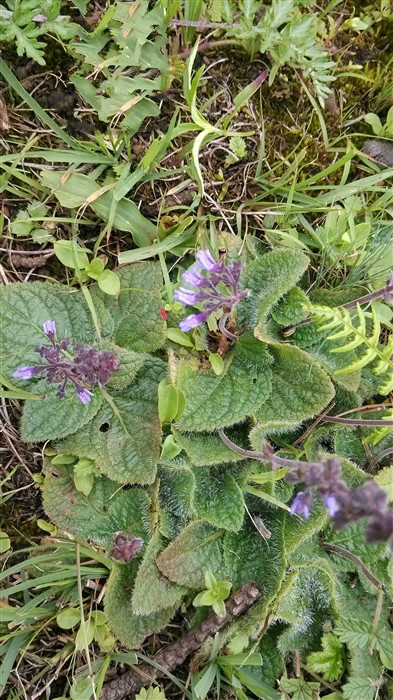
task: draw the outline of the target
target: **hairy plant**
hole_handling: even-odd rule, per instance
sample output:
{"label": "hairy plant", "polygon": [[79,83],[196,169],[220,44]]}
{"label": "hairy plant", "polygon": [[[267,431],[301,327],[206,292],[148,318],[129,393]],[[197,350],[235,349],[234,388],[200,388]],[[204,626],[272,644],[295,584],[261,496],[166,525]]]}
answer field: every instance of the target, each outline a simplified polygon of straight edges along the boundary
{"label": "hairy plant", "polygon": [[[256,678],[240,667],[233,671],[237,680],[275,700],[274,682],[282,673],[285,653],[296,650],[313,669],[335,678],[349,664],[348,688],[359,687],[359,672],[352,655],[374,656],[370,684],[393,659],[386,595],[391,595],[391,559],[387,546],[393,531],[389,479],[383,470],[373,478],[362,468],[364,455],[349,451],[331,415],[324,444],[313,432],[301,448],[289,446],[300,427],[309,427],[315,417],[323,418],[333,400],[345,393],[359,408],[367,393],[367,367],[364,363],[344,386],[335,382],[337,365],[323,347],[315,322],[302,325],[289,339],[281,332],[299,320],[299,300],[309,303],[301,285],[310,261],[303,252],[291,248],[262,251],[250,241],[237,258],[217,258],[209,250],[199,250],[194,261],[181,276],[187,287],[179,287],[175,276],[164,283],[160,263],[140,262],[118,268],[119,293],[108,296],[97,283],[90,285],[89,305],[83,292],[48,281],[10,284],[1,289],[2,317],[0,344],[5,381],[12,379],[20,390],[28,391],[21,420],[21,438],[26,442],[47,442],[42,489],[45,511],[58,530],[94,547],[111,567],[105,598],[105,624],[125,647],[137,648],[145,637],[164,628],[181,605],[210,606],[223,617],[232,605],[228,594],[253,581],[260,594],[240,618],[219,617],[220,645],[230,642],[272,659],[273,679],[264,664]],[[163,291],[170,284],[179,302],[191,308],[191,316],[176,302],[163,309]],[[281,686],[289,695],[304,692],[299,680],[282,678]],[[349,623],[365,627],[362,642],[344,626]],[[92,394],[86,402],[77,397],[75,381]],[[224,672],[225,661],[214,660],[211,674]],[[37,348],[47,363],[36,369]],[[372,449],[384,449],[390,434]],[[267,437],[272,448],[259,452]],[[343,318],[343,312],[333,308],[331,316]],[[354,419],[347,432],[349,436],[360,419]]]}

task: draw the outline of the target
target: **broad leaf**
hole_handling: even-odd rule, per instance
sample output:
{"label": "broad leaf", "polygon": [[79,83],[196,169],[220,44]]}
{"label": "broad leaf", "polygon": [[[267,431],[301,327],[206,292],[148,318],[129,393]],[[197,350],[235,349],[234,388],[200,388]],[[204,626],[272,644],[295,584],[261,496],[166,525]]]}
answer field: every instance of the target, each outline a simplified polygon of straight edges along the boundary
{"label": "broad leaf", "polygon": [[[67,386],[65,398],[60,400],[57,395],[57,385],[49,385],[42,379],[34,384],[34,390],[45,395],[45,399],[41,401],[26,400],[24,405],[21,424],[21,439],[26,442],[40,442],[62,438],[76,432],[80,426],[86,425],[97,413],[102,405],[102,391],[98,388],[94,389],[94,395],[89,403],[85,405],[80,402],[72,385]],[[91,456],[87,454],[82,456]]]}
{"label": "broad leaf", "polygon": [[291,249],[282,249],[272,251],[250,263],[244,268],[241,282],[244,289],[250,290],[250,295],[239,306],[239,316],[247,320],[247,325],[252,328],[263,321],[272,307],[297,283],[308,267],[309,261],[308,257],[299,250]]}
{"label": "broad leaf", "polygon": [[366,677],[352,677],[342,686],[343,696],[343,700],[375,700],[377,687],[375,683]]}
{"label": "broad leaf", "polygon": [[193,467],[196,485],[193,497],[193,503],[197,516],[218,527],[233,531],[238,531],[243,523],[244,511],[244,504],[242,492],[234,478],[228,473],[225,464],[215,468],[209,469],[205,467]]}
{"label": "broad leaf", "polygon": [[162,287],[162,276],[160,268],[156,263],[146,262],[125,266],[116,271],[120,282],[120,291],[117,298],[110,297],[102,292],[96,284],[91,290],[92,296],[102,327],[103,336],[111,336],[117,345],[139,352],[149,352],[157,349],[165,343],[166,337],[166,325],[160,314],[162,303],[161,291]]}
{"label": "broad leaf", "polygon": [[326,372],[305,352],[294,346],[279,344],[275,344],[268,347],[275,361],[272,366],[273,378],[271,395],[256,413],[259,424],[251,433],[251,440],[256,449],[260,449],[261,439],[265,434],[281,431],[286,428],[294,427],[303,421],[317,415],[334,397],[334,387]]}
{"label": "broad leaf", "polygon": [[158,359],[147,356],[144,364],[134,381],[128,388],[121,391],[109,393],[105,392],[105,399],[101,408],[91,422],[59,445],[60,451],[70,453],[80,457],[88,457],[95,460],[96,465],[101,472],[113,480],[124,483],[151,483],[155,480],[156,466],[159,458],[161,443],[161,427],[158,419],[157,398],[157,385],[164,375],[164,364]]}
{"label": "broad leaf", "polygon": [[194,521],[157,557],[157,564],[161,572],[168,578],[178,584],[200,589],[204,589],[204,572],[211,571],[219,581],[225,579],[221,545],[223,531],[201,521]]}
{"label": "broad leaf", "polygon": [[[48,338],[44,335],[42,327],[45,321],[54,320],[56,324],[58,338],[70,337],[72,343],[79,342],[90,344],[94,341],[95,334],[91,316],[81,293],[56,284],[48,283],[32,282],[28,284],[17,283],[3,286],[0,290],[1,324],[0,329],[0,352],[3,357],[2,362],[2,374],[11,374],[21,365],[40,364],[41,358],[34,350],[37,345],[50,345]],[[30,389],[34,386],[30,381]]]}
{"label": "broad leaf", "polygon": [[114,564],[109,578],[105,601],[105,610],[110,628],[120,643],[131,649],[139,647],[145,638],[154,632],[159,632],[170,620],[174,614],[177,606],[173,606],[147,615],[135,615],[131,610],[132,588],[134,584],[137,565],[134,561],[129,564],[123,565]]}
{"label": "broad leaf", "polygon": [[187,402],[185,411],[176,426],[182,431],[211,431],[231,425],[242,420],[251,413],[257,410],[266,400],[271,390],[271,371],[268,365],[262,370],[258,372],[247,369],[236,356],[232,355],[225,363],[225,368],[222,374],[218,376],[211,370],[200,370],[196,360],[188,361],[184,360],[180,362],[177,380],[178,386],[183,392]]}
{"label": "broad leaf", "polygon": [[108,549],[112,548],[114,534],[120,530],[141,538],[145,541],[150,537],[147,527],[148,519],[149,500],[144,490],[136,488],[124,491],[118,489],[118,485],[104,477],[96,478],[92,489],[87,497],[76,489],[73,480],[73,467],[68,465],[60,465],[52,466],[48,464],[46,468],[46,475],[43,487],[43,495],[45,511],[54,523],[62,530],[72,534],[83,540],[90,540]]}
{"label": "broad leaf", "polygon": [[228,572],[228,578],[233,584],[234,591],[248,581],[255,581],[262,592],[262,602],[265,607],[278,591],[285,574],[285,563],[282,526],[284,515],[283,511],[279,510],[268,509],[261,505],[261,513],[264,524],[272,534],[269,540],[264,539],[248,516],[239,533],[226,533],[224,540],[224,552],[225,562]]}
{"label": "broad leaf", "polygon": [[147,615],[172,606],[178,606],[182,598],[187,592],[187,588],[178,585],[172,582],[161,573],[155,562],[156,558],[165,546],[165,542],[159,533],[155,533],[151,539],[147,547],[144,558],[139,568],[136,576],[132,601],[132,609],[135,614],[140,615]]}
{"label": "broad leaf", "polygon": [[[242,461],[246,458],[238,454],[226,446],[218,435],[213,433],[181,433],[172,426],[172,432],[177,442],[187,454],[188,458],[194,466],[205,466]],[[241,444],[243,436],[240,430],[232,429],[227,430],[228,437],[237,444]]]}

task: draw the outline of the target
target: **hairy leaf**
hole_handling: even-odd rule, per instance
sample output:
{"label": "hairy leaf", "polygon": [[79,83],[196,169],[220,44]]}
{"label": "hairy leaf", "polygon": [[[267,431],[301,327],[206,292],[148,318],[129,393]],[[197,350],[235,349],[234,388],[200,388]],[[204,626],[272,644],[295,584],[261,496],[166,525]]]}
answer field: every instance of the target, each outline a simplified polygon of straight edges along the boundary
{"label": "hairy leaf", "polygon": [[118,490],[118,485],[104,477],[95,478],[92,490],[87,497],[75,488],[73,480],[73,467],[69,465],[47,465],[45,481],[43,487],[43,495],[45,511],[54,523],[60,528],[84,540],[91,540],[109,550],[112,546],[114,533],[121,531],[140,537],[145,541],[150,538],[148,520],[149,499],[142,489],[135,488],[127,491]]}
{"label": "hairy leaf", "polygon": [[163,345],[166,339],[166,325],[160,314],[162,303],[161,291],[162,287],[162,275],[159,265],[148,261],[121,267],[117,272],[121,287],[118,298],[111,297],[103,293],[96,284],[92,289],[93,302],[98,306],[98,312],[103,328],[103,336],[111,335],[119,346],[140,352],[149,352],[157,349]]}
{"label": "hairy leaf", "polygon": [[219,581],[225,579],[221,543],[223,531],[201,521],[194,521],[157,557],[157,566],[165,576],[176,583],[198,589],[204,589],[204,572],[211,571]]}
{"label": "hairy leaf", "polygon": [[137,615],[132,612],[131,607],[132,588],[135,580],[136,568],[135,561],[125,565],[114,564],[109,578],[105,601],[105,612],[107,616],[108,624],[120,643],[131,649],[139,647],[146,636],[159,631],[168,623],[174,614],[177,606],[169,607],[147,615]]}
{"label": "hairy leaf", "polygon": [[[236,453],[225,445],[217,434],[207,433],[181,433],[172,426],[172,432],[177,442],[187,454],[188,458],[194,466],[207,466],[226,463],[242,461],[246,458]],[[237,444],[241,444],[243,437],[242,432],[236,428],[227,430],[228,436]]]}
{"label": "hairy leaf", "polygon": [[269,311],[299,280],[309,265],[309,258],[299,250],[291,249],[281,249],[272,251],[250,263],[244,268],[241,283],[243,288],[250,290],[250,295],[239,304],[239,313],[241,320],[246,319],[247,325],[252,328],[263,321]]}
{"label": "hairy leaf", "polygon": [[185,410],[177,425],[181,431],[191,430],[196,431],[211,431],[237,423],[261,406],[270,394],[271,388],[271,369],[267,366],[257,373],[246,369],[239,359],[232,355],[225,363],[225,368],[222,374],[218,376],[211,370],[199,370],[196,361],[181,361],[179,366],[178,379],[178,385],[185,395],[187,403]]}
{"label": "hairy leaf", "polygon": [[132,600],[132,609],[135,614],[140,615],[147,615],[172,606],[178,606],[182,598],[187,592],[187,588],[178,585],[162,575],[155,562],[156,558],[165,546],[165,541],[159,533],[155,533],[148,544],[142,563],[141,563],[136,576]]}
{"label": "hairy leaf", "polygon": [[259,450],[262,437],[267,433],[273,433],[296,425],[320,412],[334,396],[334,387],[326,372],[305,352],[296,347],[282,344],[273,344],[269,349],[274,359],[272,367],[273,377],[272,391],[270,396],[256,413],[259,424],[251,433],[251,443]]}
{"label": "hairy leaf", "polygon": [[242,492],[232,475],[227,473],[226,464],[209,470],[204,467],[193,467],[196,485],[193,497],[193,503],[197,516],[218,527],[233,531],[238,531],[243,523],[244,511],[244,505]]}
{"label": "hairy leaf", "polygon": [[145,363],[130,387],[119,392],[105,393],[105,400],[100,410],[91,422],[59,445],[60,451],[70,453],[80,457],[88,457],[94,460],[101,472],[113,480],[128,483],[152,483],[155,478],[156,466],[159,458],[161,443],[161,430],[158,418],[157,397],[157,385],[164,375],[164,365],[158,358],[146,357]]}
{"label": "hairy leaf", "polygon": [[313,652],[307,659],[307,664],[312,671],[323,675],[323,678],[329,681],[334,681],[341,677],[344,669],[343,646],[334,634],[324,634],[321,640],[322,647],[322,651]]}

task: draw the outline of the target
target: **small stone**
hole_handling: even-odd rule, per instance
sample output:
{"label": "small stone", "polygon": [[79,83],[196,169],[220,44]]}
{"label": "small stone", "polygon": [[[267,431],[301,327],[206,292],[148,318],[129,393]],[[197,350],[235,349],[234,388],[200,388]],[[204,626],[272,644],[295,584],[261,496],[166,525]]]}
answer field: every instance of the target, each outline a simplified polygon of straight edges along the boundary
{"label": "small stone", "polygon": [[393,167],[393,144],[387,141],[375,139],[368,139],[363,143],[362,151],[380,165],[387,167]]}

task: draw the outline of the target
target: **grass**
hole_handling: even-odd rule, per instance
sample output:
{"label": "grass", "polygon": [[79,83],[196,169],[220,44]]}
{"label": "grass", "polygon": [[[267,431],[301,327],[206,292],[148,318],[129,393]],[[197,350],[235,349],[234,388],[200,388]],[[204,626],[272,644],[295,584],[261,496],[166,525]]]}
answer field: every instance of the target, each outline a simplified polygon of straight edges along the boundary
{"label": "grass", "polygon": [[[216,250],[224,240],[238,251],[255,235],[263,246],[299,247],[310,255],[314,266],[309,286],[376,288],[392,266],[392,191],[393,165],[385,168],[362,151],[364,137],[374,137],[363,116],[372,111],[384,118],[393,101],[390,73],[392,59],[392,16],[379,14],[379,3],[321,2],[320,21],[326,23],[320,38],[335,61],[333,87],[337,107],[330,111],[317,100],[311,83],[298,67],[284,66],[271,85],[259,78],[273,60],[265,53],[248,57],[220,28],[182,26],[181,21],[205,23],[201,2],[164,2],[173,25],[167,29],[169,70],[152,96],[159,116],[144,119],[134,132],[123,125],[124,107],[107,121],[99,119],[93,105],[79,96],[71,116],[59,105],[50,112],[40,105],[50,92],[75,94],[68,71],[85,70],[86,83],[99,89],[102,79],[112,80],[111,65],[85,65],[70,42],[56,43],[56,57],[48,49],[44,68],[16,54],[14,45],[6,45],[0,64],[0,105],[9,112],[10,128],[0,133],[0,194],[2,207],[1,274],[3,283],[53,279],[74,286],[73,272],[53,256],[53,242],[70,238],[106,260],[109,268],[158,256],[167,282],[174,266],[204,236]],[[69,697],[73,700],[87,699],[91,676],[96,676],[94,695],[98,700],[108,667],[133,665],[145,660],[186,626],[181,617],[158,639],[149,639],[137,654],[113,647],[105,651],[86,636],[92,611],[100,610],[109,564],[104,556],[52,531],[43,534],[36,522],[43,517],[39,491],[42,450],[23,445],[18,438],[19,403],[24,394],[5,381],[1,394],[5,442],[2,454],[1,506],[12,549],[2,554],[0,691],[7,700]],[[229,669],[215,649],[199,670],[180,669],[178,675],[169,674],[163,685],[168,698],[224,697],[230,691],[239,698],[268,696],[240,662]],[[13,234],[11,225],[33,200],[48,207],[46,215],[24,219],[46,235],[41,240]],[[103,36],[115,3],[98,3],[85,14],[94,37]],[[84,642],[76,648],[77,629],[61,630],[56,621],[59,611],[70,606],[80,609]],[[243,137],[247,155],[229,162],[231,136]],[[371,17],[369,29],[354,31],[349,22],[358,17]],[[77,8],[87,3],[61,3],[82,25]],[[380,315],[385,329],[393,329],[386,304]],[[138,79],[137,68],[125,68]],[[367,225],[360,237],[358,222]],[[318,677],[327,693],[332,688]],[[88,286],[82,286],[90,304]]]}

